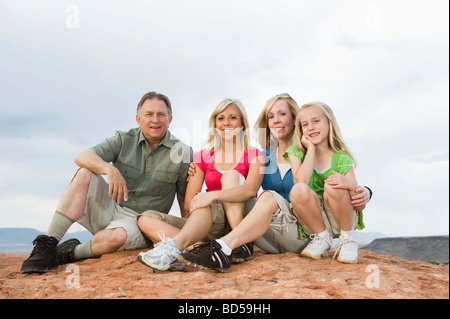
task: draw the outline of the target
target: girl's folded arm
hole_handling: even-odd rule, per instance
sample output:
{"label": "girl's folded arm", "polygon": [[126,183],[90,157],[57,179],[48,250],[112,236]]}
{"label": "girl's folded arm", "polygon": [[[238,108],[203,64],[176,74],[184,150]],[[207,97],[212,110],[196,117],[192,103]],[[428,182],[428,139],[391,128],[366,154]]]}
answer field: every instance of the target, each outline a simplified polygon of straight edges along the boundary
{"label": "girl's folded arm", "polygon": [[309,184],[310,181],[312,176],[313,170],[313,164],[314,158],[311,156],[306,155],[303,164],[301,161],[298,157],[292,154],[288,154],[289,160],[291,166],[291,170],[295,181],[297,183],[302,183]]}

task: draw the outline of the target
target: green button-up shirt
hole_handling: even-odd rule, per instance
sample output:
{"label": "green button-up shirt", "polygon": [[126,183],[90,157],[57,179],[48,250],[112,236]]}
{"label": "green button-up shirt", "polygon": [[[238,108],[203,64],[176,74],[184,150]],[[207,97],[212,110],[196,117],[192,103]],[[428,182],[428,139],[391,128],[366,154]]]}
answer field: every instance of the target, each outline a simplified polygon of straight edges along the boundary
{"label": "green button-up shirt", "polygon": [[176,138],[168,131],[158,146],[152,151],[140,128],[134,128],[127,132],[117,131],[116,135],[91,148],[105,161],[112,163],[122,174],[127,184],[128,192],[128,201],[120,204],[139,213],[150,209],[165,213],[169,212],[174,200],[175,194],[185,195],[187,184],[186,180],[189,166],[193,159],[193,152],[191,148]]}

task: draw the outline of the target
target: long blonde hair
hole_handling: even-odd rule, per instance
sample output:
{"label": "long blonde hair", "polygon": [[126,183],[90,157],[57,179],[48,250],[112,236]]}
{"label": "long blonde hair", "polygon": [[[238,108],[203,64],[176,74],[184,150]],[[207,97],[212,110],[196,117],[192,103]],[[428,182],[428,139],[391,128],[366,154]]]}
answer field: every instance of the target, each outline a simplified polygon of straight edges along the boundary
{"label": "long blonde hair", "polygon": [[233,99],[227,98],[220,102],[215,109],[211,115],[209,121],[209,129],[208,146],[208,150],[211,151],[215,149],[219,149],[221,146],[221,138],[217,137],[216,126],[216,119],[217,115],[221,113],[229,106],[233,105],[237,107],[239,113],[243,128],[243,132],[241,134],[241,142],[243,145],[245,150],[248,150],[250,143],[249,128],[249,124],[247,114],[245,109],[241,101],[237,99]]}
{"label": "long blonde hair", "polygon": [[[268,126],[268,115],[271,109],[276,102],[280,99],[284,99],[287,103],[293,119],[295,124],[295,120],[299,111],[299,107],[296,101],[288,94],[284,93],[269,98],[259,116],[254,126],[254,129],[259,143],[263,149],[268,149],[275,146],[275,148],[278,144],[277,138],[272,134]],[[275,141],[275,145],[273,142],[270,141]]]}
{"label": "long blonde hair", "polygon": [[340,130],[333,112],[330,107],[326,104],[321,102],[311,102],[305,104],[301,107],[296,119],[295,124],[296,122],[294,137],[294,144],[301,152],[305,154],[306,150],[302,144],[301,141],[303,135],[303,131],[300,122],[300,117],[301,111],[309,107],[314,106],[320,108],[322,112],[328,120],[329,128],[328,140],[328,144],[331,149],[336,152],[345,153],[353,160],[355,168],[357,163],[354,157],[347,146],[344,142]]}

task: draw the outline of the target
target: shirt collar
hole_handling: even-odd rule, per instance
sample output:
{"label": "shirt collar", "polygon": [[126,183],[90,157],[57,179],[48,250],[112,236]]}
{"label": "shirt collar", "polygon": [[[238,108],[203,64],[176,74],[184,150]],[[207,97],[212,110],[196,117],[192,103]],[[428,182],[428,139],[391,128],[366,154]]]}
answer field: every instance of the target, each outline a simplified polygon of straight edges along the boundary
{"label": "shirt collar", "polygon": [[[164,145],[165,147],[172,148],[178,141],[178,139],[171,134],[169,130],[168,129],[164,137],[161,141],[159,145]],[[145,137],[143,134],[142,130],[140,128],[139,132],[139,136],[138,143],[147,142]]]}

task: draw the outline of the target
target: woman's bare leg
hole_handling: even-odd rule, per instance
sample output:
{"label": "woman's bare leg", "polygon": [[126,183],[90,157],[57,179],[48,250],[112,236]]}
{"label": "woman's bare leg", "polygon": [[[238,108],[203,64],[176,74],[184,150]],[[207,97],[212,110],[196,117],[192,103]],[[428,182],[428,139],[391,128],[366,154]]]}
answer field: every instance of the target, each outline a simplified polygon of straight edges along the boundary
{"label": "woman's bare leg", "polygon": [[221,238],[231,249],[234,249],[259,238],[266,232],[270,225],[273,215],[278,209],[278,205],[273,196],[270,192],[265,192],[261,194],[253,208],[237,227],[225,236]]}

